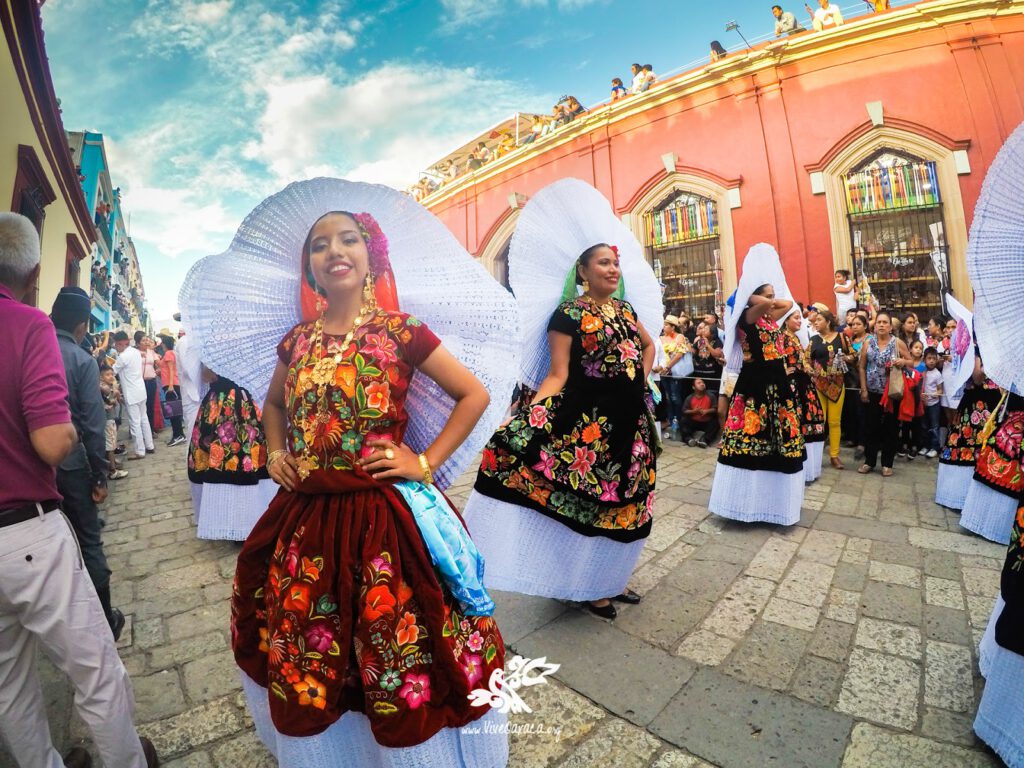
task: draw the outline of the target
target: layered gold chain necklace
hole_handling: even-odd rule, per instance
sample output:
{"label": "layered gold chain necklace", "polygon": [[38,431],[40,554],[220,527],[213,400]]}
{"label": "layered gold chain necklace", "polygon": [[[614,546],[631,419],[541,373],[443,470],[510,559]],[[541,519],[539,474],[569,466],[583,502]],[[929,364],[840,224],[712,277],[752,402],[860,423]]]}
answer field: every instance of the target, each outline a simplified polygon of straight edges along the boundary
{"label": "layered gold chain necklace", "polygon": [[[300,421],[299,425],[303,431],[305,447],[298,461],[298,473],[301,479],[305,480],[313,469],[317,468],[312,455],[312,451],[318,430],[327,424],[330,418],[330,407],[327,397],[327,386],[335,381],[338,366],[345,360],[345,353],[359,328],[373,314],[375,307],[363,305],[335,355],[323,355],[324,318],[322,314],[315,323],[309,351],[302,361],[302,367],[313,364],[309,379],[310,385],[315,385],[317,398],[315,408],[308,409],[306,417]],[[306,387],[297,394],[302,398],[311,387]]]}

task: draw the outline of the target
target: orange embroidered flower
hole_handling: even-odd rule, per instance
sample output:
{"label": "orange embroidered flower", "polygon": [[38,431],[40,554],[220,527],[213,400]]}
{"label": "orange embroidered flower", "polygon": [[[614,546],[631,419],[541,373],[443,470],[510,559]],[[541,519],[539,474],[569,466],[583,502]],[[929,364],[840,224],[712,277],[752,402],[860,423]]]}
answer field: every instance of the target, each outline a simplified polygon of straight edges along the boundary
{"label": "orange embroidered flower", "polygon": [[584,312],[581,320],[581,328],[584,333],[593,333],[603,328],[603,321],[599,318],[587,312]]}
{"label": "orange embroidered flower", "polygon": [[394,607],[396,602],[395,597],[385,585],[378,585],[370,589],[367,593],[365,598],[366,602],[362,612],[362,617],[367,621],[374,621],[382,616],[386,614],[391,615],[394,613]]}
{"label": "orange embroidered flower", "polygon": [[416,618],[414,614],[408,612],[403,615],[398,624],[396,632],[396,640],[399,645],[404,645],[417,642],[419,635],[419,629],[416,623]]}
{"label": "orange embroidered flower", "polygon": [[1016,521],[1016,525],[1020,528],[1024,529],[1024,505],[1021,505],[1017,511]]}
{"label": "orange embroidered flower", "polygon": [[264,465],[265,459],[261,446],[257,443],[253,443],[250,448],[250,455],[253,466],[259,468]]}
{"label": "orange embroidered flower", "polygon": [[197,448],[193,453],[193,463],[196,471],[206,471],[209,467],[209,456],[206,451]]}
{"label": "orange embroidered flower", "polygon": [[238,467],[239,461],[237,456],[232,456],[225,464],[225,471],[231,471],[229,472],[237,471]]}
{"label": "orange embroidered flower", "polygon": [[584,442],[590,444],[600,439],[602,435],[601,427],[596,423],[592,422],[583,429],[582,436]]}
{"label": "orange embroidered flower", "polygon": [[312,676],[307,674],[303,680],[293,685],[294,690],[299,694],[298,703],[303,706],[311,706],[323,710],[326,705],[326,691],[325,686]]}
{"label": "orange embroidered flower", "polygon": [[220,469],[224,461],[225,455],[224,449],[222,445],[214,441],[210,448],[209,459],[209,467],[212,469]]}
{"label": "orange embroidered flower", "polygon": [[390,388],[387,383],[379,382],[374,382],[367,385],[366,389],[367,407],[379,410],[383,412],[387,411],[390,404]]}
{"label": "orange embroidered flower", "polygon": [[335,385],[341,389],[348,398],[354,397],[355,391],[356,373],[356,369],[354,365],[347,363],[340,363],[335,372]]}
{"label": "orange embroidered flower", "polygon": [[302,566],[302,571],[305,576],[314,580],[318,579],[320,575],[320,568],[309,558],[304,556],[301,558]]}
{"label": "orange embroidered flower", "polygon": [[543,488],[539,486],[535,486],[529,494],[528,498],[533,501],[546,507],[552,491]]}
{"label": "orange embroidered flower", "polygon": [[398,586],[397,593],[398,605],[404,605],[412,598],[413,594],[412,589],[404,582],[400,582]]}
{"label": "orange embroidered flower", "polygon": [[753,411],[747,411],[744,416],[744,421],[743,432],[749,435],[753,435],[760,431],[761,427],[761,420],[758,414]]}
{"label": "orange embroidered flower", "polygon": [[283,602],[283,606],[285,610],[297,612],[304,615],[308,610],[311,602],[309,585],[299,582],[292,584],[287,588]]}

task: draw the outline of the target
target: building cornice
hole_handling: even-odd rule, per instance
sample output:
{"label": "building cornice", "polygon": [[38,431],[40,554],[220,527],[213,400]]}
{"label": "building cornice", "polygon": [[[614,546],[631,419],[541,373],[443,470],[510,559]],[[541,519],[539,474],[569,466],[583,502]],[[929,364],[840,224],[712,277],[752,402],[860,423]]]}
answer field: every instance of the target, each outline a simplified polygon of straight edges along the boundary
{"label": "building cornice", "polygon": [[[809,61],[820,61],[829,54],[857,57],[861,55],[853,49],[886,40],[991,18],[1024,13],[1024,0],[932,0],[874,15],[859,17],[829,32],[809,32],[767,43],[750,50],[731,54],[718,62],[693,70],[663,82],[647,93],[600,106],[537,143],[525,145],[477,170],[461,175],[421,201],[429,208],[453,204],[460,195],[497,177],[506,179],[511,171],[521,166],[553,160],[565,145],[588,138],[590,143],[577,151],[592,151],[592,144],[605,140],[619,127],[652,111],[686,99],[721,98],[714,90],[726,86],[733,98],[745,99],[781,88],[794,71],[804,72]],[[970,30],[962,35],[942,40],[951,48],[991,43],[996,36],[985,30]],[[933,135],[937,143],[962,145],[961,141]],[[836,63],[831,57],[825,66],[832,66]]]}
{"label": "building cornice", "polygon": [[9,51],[33,125],[47,161],[51,169],[83,243],[92,244],[97,238],[72,159],[51,78],[43,38],[39,2],[19,0],[0,0],[0,20]]}

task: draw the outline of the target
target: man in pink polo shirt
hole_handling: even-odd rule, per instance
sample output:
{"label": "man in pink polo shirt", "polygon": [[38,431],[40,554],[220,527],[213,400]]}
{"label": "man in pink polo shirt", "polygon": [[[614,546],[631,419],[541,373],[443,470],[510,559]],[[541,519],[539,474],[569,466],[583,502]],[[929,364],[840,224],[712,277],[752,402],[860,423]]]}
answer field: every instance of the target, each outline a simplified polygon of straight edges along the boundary
{"label": "man in pink polo shirt", "polygon": [[139,739],[132,721],[133,699],[130,681],[119,657],[97,594],[81,562],[73,532],[60,511],[55,469],[79,441],[69,413],[64,369],[53,325],[45,314],[20,302],[39,277],[40,248],[38,236],[30,220],[17,214],[0,212],[0,361],[0,488],[0,730],[20,767],[29,768],[89,767],[91,759],[86,751],[76,747],[62,760],[52,743],[36,665],[36,649],[39,644],[74,683],[76,710],[89,728],[106,767],[152,768],[160,763],[151,743]]}

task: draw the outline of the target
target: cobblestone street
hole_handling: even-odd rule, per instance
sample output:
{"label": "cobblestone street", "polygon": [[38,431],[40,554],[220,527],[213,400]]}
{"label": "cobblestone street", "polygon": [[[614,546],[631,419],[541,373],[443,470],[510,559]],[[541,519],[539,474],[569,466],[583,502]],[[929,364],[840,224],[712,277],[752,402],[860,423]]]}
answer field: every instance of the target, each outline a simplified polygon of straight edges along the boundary
{"label": "cobblestone street", "polygon": [[[513,716],[511,767],[608,765],[664,768],[841,766],[848,768],[999,766],[999,762],[974,739],[971,726],[981,689],[975,650],[997,593],[1004,548],[958,530],[958,517],[933,504],[935,461],[897,462],[894,478],[826,470],[807,491],[802,521],[791,529],[727,523],[709,515],[706,508],[716,452],[670,444],[660,463],[656,522],[631,586],[646,597],[639,606],[619,606],[619,620],[609,624],[559,601],[500,594],[497,621],[513,651],[562,665],[553,684],[531,687],[524,695],[534,714]],[[256,767],[274,764],[251,730],[228,642],[228,599],[238,544],[196,540],[181,449],[158,444],[157,455],[127,466],[132,476],[116,484],[106,511],[105,545],[112,569],[114,602],[129,616],[120,651],[134,682],[140,731],[153,739],[168,768]],[[68,720],[70,693],[50,671],[47,690],[56,737],[66,746],[86,735],[79,723]],[[467,475],[450,493],[461,504],[473,476]],[[0,754],[0,767],[13,764]]]}

